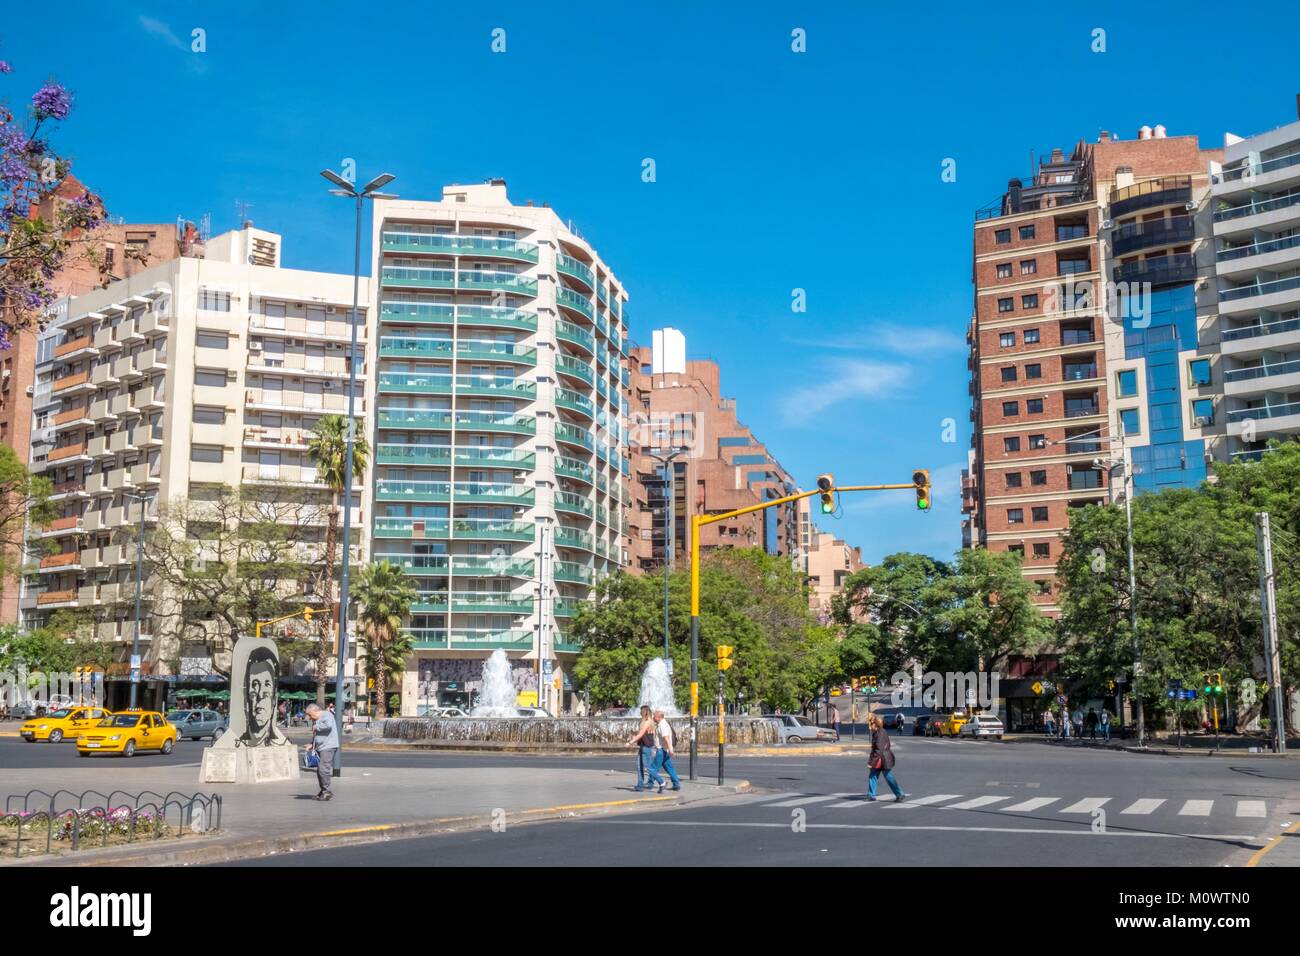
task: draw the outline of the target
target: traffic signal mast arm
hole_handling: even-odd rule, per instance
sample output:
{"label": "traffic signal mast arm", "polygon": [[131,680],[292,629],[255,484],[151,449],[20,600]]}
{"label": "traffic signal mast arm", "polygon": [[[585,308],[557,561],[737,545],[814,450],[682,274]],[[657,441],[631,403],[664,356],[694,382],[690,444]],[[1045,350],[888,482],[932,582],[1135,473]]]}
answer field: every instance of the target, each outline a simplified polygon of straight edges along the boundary
{"label": "traffic signal mast arm", "polygon": [[305,607],[297,611],[272,619],[256,622],[255,627],[255,637],[260,638],[263,627],[294,618],[300,617],[309,623],[315,610],[310,607]]}

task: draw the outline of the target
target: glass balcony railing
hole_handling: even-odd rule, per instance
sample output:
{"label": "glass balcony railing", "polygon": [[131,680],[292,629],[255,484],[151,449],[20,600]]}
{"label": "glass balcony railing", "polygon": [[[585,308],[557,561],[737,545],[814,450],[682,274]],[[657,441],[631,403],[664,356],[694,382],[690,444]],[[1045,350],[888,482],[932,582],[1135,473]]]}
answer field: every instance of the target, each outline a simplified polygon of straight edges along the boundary
{"label": "glass balcony railing", "polygon": [[1221,174],[1217,174],[1212,177],[1212,182],[1218,184],[1238,181],[1248,176],[1256,176],[1279,169],[1300,164],[1300,153],[1293,153],[1285,156],[1278,157],[1255,164],[1247,162],[1240,166],[1224,170]]}
{"label": "glass balcony railing", "polygon": [[1292,374],[1300,372],[1300,359],[1279,363],[1254,366],[1232,370],[1225,373],[1224,378],[1225,382],[1234,382],[1247,381],[1261,378]]}
{"label": "glass balcony railing", "polygon": [[1247,298],[1300,289],[1300,275],[1286,278],[1252,284],[1247,286],[1219,291],[1219,298],[1221,302],[1235,301]]}
{"label": "glass balcony railing", "polygon": [[555,402],[557,406],[580,412],[590,417],[594,415],[595,409],[594,404],[590,398],[572,390],[557,387],[555,391]]}
{"label": "glass balcony railing", "polygon": [[1063,379],[1069,381],[1074,381],[1095,378],[1098,374],[1098,368],[1096,364],[1090,365],[1069,365],[1063,366]]}
{"label": "glass balcony railing", "polygon": [[1216,261],[1221,262],[1237,260],[1257,255],[1262,255],[1294,248],[1300,247],[1300,233],[1277,239],[1224,249],[1219,251],[1216,255]]}
{"label": "glass balcony railing", "polygon": [[1146,222],[1132,223],[1119,227],[1110,236],[1113,254],[1118,257],[1142,250],[1156,247],[1182,244],[1191,242],[1194,234],[1193,221],[1190,216],[1173,216]]}
{"label": "glass balcony railing", "polygon": [[587,363],[563,354],[556,356],[556,365],[557,371],[577,377],[584,381],[589,385],[594,384],[595,376],[592,367]]}
{"label": "glass balcony railing", "polygon": [[1300,415],[1300,402],[1291,402],[1250,408],[1230,410],[1227,414],[1227,422],[1253,421]]}
{"label": "glass balcony railing", "polygon": [[557,580],[575,583],[591,584],[594,579],[594,570],[589,567],[572,562],[563,562],[557,561],[554,566],[554,573]]}
{"label": "glass balcony railing", "polygon": [[453,498],[458,502],[465,502],[530,506],[534,503],[535,490],[529,486],[507,483],[462,482],[380,479],[376,483],[376,497],[382,501],[414,500],[429,501],[447,501]]}
{"label": "glass balcony railing", "polygon": [[502,414],[497,412],[473,410],[459,410],[455,412],[444,410],[387,408],[379,410],[378,425],[383,428],[450,430],[454,422],[457,429],[477,431],[496,431],[532,435],[536,432],[535,418],[531,416]]}
{"label": "glass balcony railing", "polygon": [[447,576],[452,574],[476,577],[501,577],[532,578],[535,570],[535,561],[528,559],[518,559],[506,556],[432,555],[417,555],[395,552],[375,553],[374,559],[398,566],[415,576]]}
{"label": "glass balcony railing", "polygon": [[1067,402],[1065,408],[1065,414],[1066,418],[1093,416],[1099,414],[1099,405],[1091,403],[1077,403]]}
{"label": "glass balcony railing", "polygon": [[[572,617],[576,615],[580,607],[588,602],[577,599],[569,598],[557,598],[554,603],[554,614],[558,617]],[[577,648],[580,646],[575,644],[574,647]]]}
{"label": "glass balcony railing", "polygon": [[1101,444],[1094,436],[1089,438],[1071,439],[1067,438],[1063,443],[1067,454],[1098,454],[1101,450]]}
{"label": "glass balcony railing", "polygon": [[381,316],[387,321],[434,324],[502,328],[533,332],[537,329],[537,315],[520,309],[494,306],[442,304],[388,300],[381,303]]}
{"label": "glass balcony railing", "polygon": [[1085,472],[1074,472],[1069,475],[1069,490],[1099,489],[1103,487],[1102,475],[1098,472],[1087,471]]}
{"label": "glass balcony railing", "polygon": [[567,477],[592,483],[594,475],[594,470],[590,465],[579,460],[558,455],[555,462],[555,473],[559,476]]}
{"label": "glass balcony railing", "polygon": [[595,352],[595,340],[591,332],[571,322],[561,319],[556,320],[556,334],[558,339],[578,346],[590,352]]}
{"label": "glass balcony railing", "polygon": [[1300,204],[1300,191],[1268,200],[1253,202],[1242,205],[1222,208],[1216,211],[1213,215],[1214,222],[1228,221],[1260,213],[1268,212],[1291,207]]}
{"label": "glass balcony railing", "polygon": [[1163,178],[1142,182],[1122,189],[1114,190],[1110,195],[1110,207],[1109,218],[1118,219],[1134,211],[1175,204],[1184,204],[1191,201],[1191,178],[1186,176],[1164,177]]}
{"label": "glass balcony railing", "polygon": [[589,551],[593,550],[594,539],[592,534],[575,529],[560,527],[556,527],[554,536],[555,544],[560,547],[576,548]]}
{"label": "glass balcony railing", "polygon": [[595,286],[594,274],[591,269],[578,260],[560,252],[557,256],[557,271],[583,281],[589,286]]}
{"label": "glass balcony railing", "polygon": [[1122,264],[1113,269],[1113,281],[1133,284],[1150,282],[1154,287],[1196,280],[1196,265],[1194,256],[1189,253],[1177,253],[1177,254],[1155,257]]}
{"label": "glass balcony railing", "polygon": [[409,628],[405,630],[414,638],[415,649],[474,649],[483,650],[506,649],[526,649],[534,645],[535,639],[531,629],[514,629],[494,630],[488,629],[466,630],[450,630],[439,628]]}
{"label": "glass balcony railing", "polygon": [[535,296],[537,292],[537,280],[507,272],[497,272],[486,270],[462,270],[459,274],[458,288],[475,291],[503,291],[530,296]]}
{"label": "glass balcony railing", "polygon": [[501,291],[530,296],[536,296],[537,280],[511,272],[484,270],[456,270],[418,267],[384,266],[381,271],[381,281],[384,286],[445,289],[461,289],[469,291]]}
{"label": "glass balcony railing", "polygon": [[454,380],[456,394],[472,394],[534,400],[536,393],[535,383],[519,379],[506,377],[471,375],[453,376],[449,373],[437,372],[381,372],[379,376],[380,391],[418,393],[451,394]]}
{"label": "glass balcony railing", "polygon": [[451,460],[451,447],[444,445],[388,443],[379,443],[376,447],[376,464],[413,465],[447,465]]}
{"label": "glass balcony railing", "polygon": [[536,365],[536,351],[534,347],[516,343],[461,339],[454,342],[448,339],[414,336],[383,336],[380,340],[380,356],[389,358],[426,357],[447,358],[454,353],[461,358],[480,358],[491,361],[515,362],[532,365]]}
{"label": "glass balcony railing", "polygon": [[530,522],[505,519],[487,519],[431,517],[378,516],[374,520],[374,533],[376,537],[391,538],[489,540],[501,540],[531,542],[535,537],[535,525]]}
{"label": "glass balcony railing", "polygon": [[556,422],[555,427],[555,435],[558,440],[578,445],[590,451],[594,448],[595,443],[589,431],[563,422]]}
{"label": "glass balcony railing", "polygon": [[587,517],[592,517],[593,507],[591,501],[584,497],[570,492],[556,491],[555,496],[555,509],[581,514]]}
{"label": "glass balcony railing", "polygon": [[[487,613],[532,614],[534,603],[532,596],[517,596],[507,592],[479,591],[465,591],[451,593],[451,612],[456,613]],[[442,596],[445,604],[446,598],[445,591]]]}
{"label": "glass balcony railing", "polygon": [[1287,332],[1300,330],[1300,317],[1276,322],[1254,325],[1225,331],[1222,336],[1223,341],[1234,341]]}
{"label": "glass balcony railing", "polygon": [[441,233],[437,234],[384,231],[382,242],[384,251],[443,253],[451,255],[476,255],[516,259],[535,263],[539,260],[537,244],[506,238]]}
{"label": "glass balcony railing", "polygon": [[536,466],[536,453],[524,449],[504,448],[488,446],[457,446],[454,451],[454,463],[459,466],[478,467],[484,466],[520,470],[531,470]]}
{"label": "glass balcony railing", "polygon": [[556,291],[556,298],[558,304],[572,309],[593,320],[595,316],[594,310],[589,299],[572,290],[559,286]]}
{"label": "glass balcony railing", "polygon": [[1097,341],[1091,329],[1082,330],[1074,329],[1063,329],[1061,333],[1061,340],[1063,345],[1067,345],[1088,344]]}

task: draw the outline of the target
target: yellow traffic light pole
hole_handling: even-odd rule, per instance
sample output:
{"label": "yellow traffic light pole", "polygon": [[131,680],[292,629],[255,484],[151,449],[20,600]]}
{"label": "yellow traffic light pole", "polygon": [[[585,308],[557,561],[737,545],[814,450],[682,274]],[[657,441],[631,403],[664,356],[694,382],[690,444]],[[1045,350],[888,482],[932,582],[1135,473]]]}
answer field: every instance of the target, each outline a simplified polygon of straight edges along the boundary
{"label": "yellow traffic light pole", "polygon": [[260,639],[262,635],[262,627],[282,622],[289,619],[301,617],[305,622],[310,622],[314,611],[311,607],[304,607],[298,611],[269,620],[257,621],[255,625],[255,637]]}
{"label": "yellow traffic light pole", "polygon": [[[691,667],[690,684],[691,700],[689,780],[697,780],[699,688],[698,679],[699,598],[699,532],[703,526],[815,496],[836,494],[840,492],[914,490],[918,491],[918,503],[922,500],[921,492],[924,487],[925,510],[929,509],[929,481],[928,470],[919,470],[918,474],[924,474],[924,486],[915,481],[907,483],[837,486],[792,494],[751,506],[714,515],[693,515],[691,523]],[[721,711],[719,717],[719,745],[723,744],[723,725]]]}

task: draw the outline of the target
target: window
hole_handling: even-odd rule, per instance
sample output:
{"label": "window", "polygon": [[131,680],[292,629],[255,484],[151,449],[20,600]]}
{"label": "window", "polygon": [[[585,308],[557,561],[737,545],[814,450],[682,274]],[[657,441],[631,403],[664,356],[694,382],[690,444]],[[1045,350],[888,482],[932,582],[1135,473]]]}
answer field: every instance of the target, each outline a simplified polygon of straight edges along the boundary
{"label": "window", "polygon": [[1014,311],[1014,297],[998,298],[998,312],[1003,313]]}
{"label": "window", "polygon": [[213,311],[229,312],[231,305],[231,293],[207,289],[199,289],[198,308],[202,310]]}
{"label": "window", "polygon": [[1022,474],[1018,472],[1009,472],[1005,474],[1005,481],[1007,489],[1016,488],[1022,487]]}
{"label": "window", "polygon": [[1030,472],[1031,486],[1045,486],[1047,483],[1047,474],[1046,470],[1035,470]]}
{"label": "window", "polygon": [[1037,273],[1036,259],[1020,260],[1020,275],[1032,275]]}
{"label": "window", "polygon": [[1010,229],[1000,229],[995,231],[995,242],[998,244],[1003,244],[1010,243],[1011,239]]}
{"label": "window", "polygon": [[1121,370],[1117,376],[1118,397],[1122,398],[1135,396],[1138,390],[1137,385],[1137,377],[1136,370]]}
{"label": "window", "polygon": [[1035,522],[1044,522],[1048,521],[1048,516],[1049,510],[1047,506],[1036,506],[1031,509],[1032,519]]}
{"label": "window", "polygon": [[220,463],[223,459],[223,449],[219,446],[214,446],[192,445],[190,459],[193,462]]}
{"label": "window", "polygon": [[1044,579],[1046,580],[1038,580],[1034,582],[1038,595],[1050,595],[1052,591],[1052,581]]}
{"label": "window", "polygon": [[1041,449],[1046,447],[1046,438],[1044,434],[1031,434],[1029,437],[1029,447],[1032,449]]}
{"label": "window", "polygon": [[1090,270],[1089,258],[1071,258],[1069,259],[1061,259],[1059,262],[1059,273],[1063,275],[1068,275],[1084,273]]}
{"label": "window", "polygon": [[1019,555],[1023,560],[1024,552],[1024,546],[1022,542],[1018,544],[1013,544],[1008,547],[1008,552]]}
{"label": "window", "polygon": [[1020,449],[1020,437],[1008,437],[1004,439],[1004,452],[1018,452]]}
{"label": "window", "polygon": [[209,387],[224,387],[227,383],[227,376],[225,371],[219,371],[198,369],[195,374],[195,385]]}
{"label": "window", "polygon": [[1044,409],[1044,401],[1041,399],[1030,399],[1026,400],[1026,412],[1029,414],[1041,414]]}
{"label": "window", "polygon": [[1025,309],[1033,309],[1038,307],[1038,295],[1036,294],[1030,294],[1022,295],[1021,300],[1021,306]]}
{"label": "window", "polygon": [[1056,235],[1057,241],[1066,241],[1076,239],[1087,238],[1088,234],[1088,228],[1087,224],[1058,224],[1056,227]]}
{"label": "window", "polygon": [[203,406],[197,405],[193,407],[193,415],[192,419],[194,423],[205,424],[224,424],[226,415],[225,409],[220,407]]}
{"label": "window", "polygon": [[1017,368],[1014,366],[1000,368],[1001,382],[1013,382],[1017,380]]}
{"label": "window", "polygon": [[1033,556],[1036,558],[1050,558],[1050,543],[1035,543],[1033,546]]}
{"label": "window", "polygon": [[1019,508],[1009,508],[1007,511],[1007,518],[1008,524],[1019,524],[1024,523],[1023,509]]}
{"label": "window", "polygon": [[1120,412],[1121,432],[1126,435],[1141,435],[1140,417],[1140,413],[1138,409],[1125,409]]}
{"label": "window", "polygon": [[1030,240],[1035,238],[1035,226],[1032,224],[1028,225],[1019,226],[1019,238],[1022,240]]}
{"label": "window", "polygon": [[1001,279],[1010,278],[1012,274],[1012,267],[1011,263],[1003,263],[997,265],[996,270],[997,278]]}
{"label": "window", "polygon": [[1041,364],[1034,363],[1025,365],[1025,379],[1037,379],[1042,377]]}
{"label": "window", "polygon": [[198,331],[196,338],[196,346],[202,348],[227,349],[229,343],[228,336],[224,333],[208,332]]}
{"label": "window", "polygon": [[1211,378],[1210,361],[1207,359],[1197,359],[1189,363],[1189,383],[1192,387],[1207,385],[1211,384]]}
{"label": "window", "polygon": [[1214,404],[1213,399],[1194,399],[1191,404],[1193,426],[1201,426],[1212,425],[1214,421]]}
{"label": "window", "polygon": [[1024,344],[1036,344],[1040,342],[1040,330],[1036,328],[1024,330],[1023,337]]}
{"label": "window", "polygon": [[1009,402],[1003,402],[1002,409],[1003,415],[1007,417],[1017,416],[1019,413],[1019,403],[1014,401]]}
{"label": "window", "polygon": [[1015,333],[1013,332],[1000,333],[999,340],[1000,347],[1004,348],[1013,347],[1016,343]]}

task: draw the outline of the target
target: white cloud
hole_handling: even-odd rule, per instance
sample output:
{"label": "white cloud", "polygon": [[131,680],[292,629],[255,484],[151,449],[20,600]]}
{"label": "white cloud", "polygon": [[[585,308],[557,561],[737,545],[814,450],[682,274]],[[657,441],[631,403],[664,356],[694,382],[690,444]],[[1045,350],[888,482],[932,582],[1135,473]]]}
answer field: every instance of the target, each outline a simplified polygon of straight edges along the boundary
{"label": "white cloud", "polygon": [[138,19],[139,24],[146,32],[163,40],[169,45],[186,52],[190,51],[190,46],[181,39],[168,25],[154,18],[141,14]]}
{"label": "white cloud", "polygon": [[[840,499],[846,518],[886,511],[916,511],[916,496],[910,491],[899,490],[858,494],[850,493]],[[961,497],[960,482],[962,470],[967,466],[963,461],[930,468],[932,495],[932,512],[959,510]],[[897,474],[892,473],[888,476],[873,476],[870,481],[884,483],[900,483],[910,480],[913,468],[927,467],[928,462],[918,461],[897,469]]]}
{"label": "white cloud", "polygon": [[870,401],[894,397],[901,393],[912,375],[911,366],[854,359],[837,359],[825,363],[821,381],[792,390],[782,403],[781,410],[787,424],[799,423],[834,405],[853,399]]}
{"label": "white cloud", "polygon": [[832,337],[817,340],[799,339],[790,339],[791,344],[815,348],[839,351],[863,351],[888,352],[911,357],[922,357],[955,352],[964,352],[966,345],[964,337],[941,329],[898,325],[891,323],[878,323],[865,327],[854,338]]}

